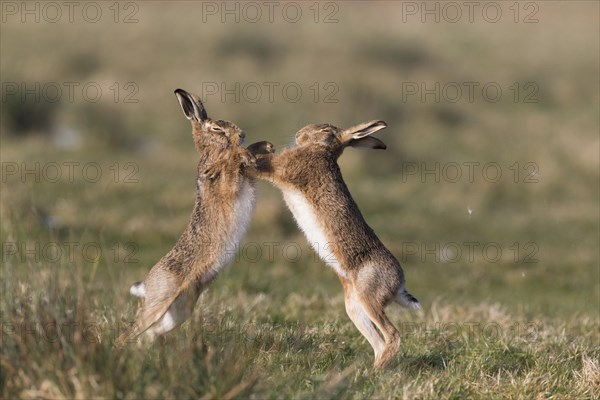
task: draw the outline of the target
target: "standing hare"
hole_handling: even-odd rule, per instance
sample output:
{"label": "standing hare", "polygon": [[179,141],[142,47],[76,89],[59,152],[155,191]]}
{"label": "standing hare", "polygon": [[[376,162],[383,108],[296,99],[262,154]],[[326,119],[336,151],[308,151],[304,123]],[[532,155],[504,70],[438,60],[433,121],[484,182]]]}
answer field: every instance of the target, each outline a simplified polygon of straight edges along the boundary
{"label": "standing hare", "polygon": [[[256,159],[251,151],[241,146],[245,135],[240,128],[231,122],[209,118],[199,98],[178,88],[175,93],[185,115],[191,122],[194,142],[200,157],[197,170],[197,184],[195,205],[187,227],[174,246],[149,272],[143,281],[135,283],[130,290],[131,294],[142,298],[142,304],[138,312],[134,326],[120,337],[120,344],[145,332],[151,339],[173,329],[189,318],[200,294],[231,259],[250,222],[255,204],[255,178],[248,176],[248,172],[256,166]],[[272,145],[267,142],[257,142],[250,147],[256,153],[272,152]]]}
{"label": "standing hare", "polygon": [[376,367],[384,366],[391,360],[399,348],[400,334],[385,314],[385,307],[393,300],[406,308],[420,309],[419,301],[406,291],[403,271],[400,264],[367,224],[344,182],[337,160],[347,146],[386,149],[385,143],[369,135],[387,126],[384,121],[372,121],[343,130],[329,124],[309,125],[296,132],[296,145],[276,154],[270,154],[258,160],[257,176],[270,181],[281,189],[286,203],[310,243],[322,259],[335,270],[344,288],[346,310],[350,318],[374,349]]}

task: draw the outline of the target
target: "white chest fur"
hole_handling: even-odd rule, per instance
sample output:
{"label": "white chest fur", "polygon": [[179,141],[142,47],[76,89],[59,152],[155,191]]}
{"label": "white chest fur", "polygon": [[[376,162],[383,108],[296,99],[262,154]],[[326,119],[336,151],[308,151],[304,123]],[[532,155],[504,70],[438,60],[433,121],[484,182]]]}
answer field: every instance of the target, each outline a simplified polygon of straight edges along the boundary
{"label": "white chest fur", "polygon": [[233,214],[233,218],[231,218],[231,225],[224,243],[218,244],[223,247],[219,250],[219,255],[215,264],[202,279],[203,282],[209,282],[217,275],[220,270],[228,264],[236,253],[241,240],[246,232],[251,220],[255,205],[256,197],[255,195],[256,191],[255,186],[247,180],[244,180],[241,188],[232,210]]}
{"label": "white chest fur", "polygon": [[232,240],[235,246],[237,247],[245,234],[250,223],[255,206],[256,196],[255,197],[256,190],[255,186],[245,179],[234,207],[233,230]]}
{"label": "white chest fur", "polygon": [[346,271],[343,270],[333,251],[334,242],[328,238],[324,230],[320,224],[312,206],[300,192],[292,189],[284,189],[283,192],[284,199],[288,207],[292,213],[297,223],[311,245],[323,261],[335,270],[337,274],[345,278],[347,277]]}

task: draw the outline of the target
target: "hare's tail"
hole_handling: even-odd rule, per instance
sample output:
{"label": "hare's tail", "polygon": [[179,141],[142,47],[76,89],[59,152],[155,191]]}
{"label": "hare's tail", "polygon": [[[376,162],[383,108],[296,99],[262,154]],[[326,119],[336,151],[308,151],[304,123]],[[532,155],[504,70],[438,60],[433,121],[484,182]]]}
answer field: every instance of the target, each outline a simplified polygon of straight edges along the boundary
{"label": "hare's tail", "polygon": [[407,292],[405,288],[401,288],[398,292],[394,300],[403,307],[415,310],[422,308],[419,302],[414,296]]}
{"label": "hare's tail", "polygon": [[130,294],[137,297],[144,298],[145,296],[145,286],[143,281],[138,281],[133,284],[130,288]]}

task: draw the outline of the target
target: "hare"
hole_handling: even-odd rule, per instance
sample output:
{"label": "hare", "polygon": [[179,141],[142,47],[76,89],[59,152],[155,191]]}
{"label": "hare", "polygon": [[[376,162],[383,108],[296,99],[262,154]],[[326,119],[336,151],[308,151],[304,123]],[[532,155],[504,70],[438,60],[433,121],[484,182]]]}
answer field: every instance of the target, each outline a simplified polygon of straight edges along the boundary
{"label": "hare", "polygon": [[418,300],[406,291],[403,271],[400,264],[367,224],[344,182],[337,160],[347,146],[386,149],[385,143],[369,135],[388,126],[382,121],[372,121],[343,130],[329,124],[309,125],[298,131],[295,137],[296,145],[288,148],[278,154],[270,154],[258,161],[257,176],[270,181],[282,191],[286,203],[311,245],[323,260],[334,269],[344,288],[346,311],[352,321],[373,347],[376,367],[384,366],[391,360],[399,348],[400,334],[385,314],[385,308],[392,300],[405,307],[414,309],[421,308]]}
{"label": "hare", "polygon": [[[135,283],[130,289],[130,293],[142,298],[142,305],[138,312],[134,326],[120,337],[120,344],[145,332],[150,339],[172,330],[189,318],[200,294],[231,259],[250,222],[255,204],[255,178],[247,174],[256,164],[255,156],[243,146],[244,132],[232,122],[209,119],[200,98],[178,88],[175,93],[186,118],[191,121],[193,137],[200,159],[197,170],[196,200],[188,225],[174,246],[149,272],[143,281]],[[249,147],[256,154],[271,152],[273,148],[269,142],[258,142]]]}

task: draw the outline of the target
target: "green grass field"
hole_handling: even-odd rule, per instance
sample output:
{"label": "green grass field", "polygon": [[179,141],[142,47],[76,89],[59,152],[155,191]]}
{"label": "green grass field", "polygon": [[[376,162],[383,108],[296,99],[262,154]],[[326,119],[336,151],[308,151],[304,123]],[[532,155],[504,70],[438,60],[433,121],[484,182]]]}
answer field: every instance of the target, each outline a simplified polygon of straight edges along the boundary
{"label": "green grass field", "polygon": [[[599,141],[599,4],[594,2],[539,1],[519,4],[518,24],[509,3],[500,2],[504,17],[492,24],[476,13],[474,22],[422,21],[398,3],[321,3],[317,19],[310,3],[302,3],[302,19],[290,24],[277,10],[272,21],[225,21],[200,2],[178,2],[167,8],[160,2],[140,2],[132,9],[121,6],[117,24],[109,3],[99,2],[105,18],[89,24],[76,13],[74,22],[21,21],[20,15],[5,12],[0,34],[2,187],[0,198],[2,257],[0,392],[3,398],[417,398],[421,399],[512,398],[594,399],[600,397]],[[376,135],[388,144],[387,151],[348,150],[339,160],[345,179],[366,220],[404,266],[409,291],[422,302],[423,312],[412,313],[392,305],[387,311],[403,336],[402,349],[389,369],[374,372],[371,348],[345,314],[341,285],[332,270],[319,261],[297,228],[277,189],[261,181],[254,219],[236,259],[202,296],[190,321],[146,349],[133,345],[116,350],[115,337],[132,321],[138,304],[127,292],[175,242],[185,226],[194,201],[196,157],[188,125],[172,92],[177,86],[202,95],[210,116],[230,120],[244,128],[249,142],[267,138],[279,149],[290,143],[294,133],[307,123],[330,122],[342,127],[373,119],[384,119],[390,127]],[[89,99],[98,86],[103,94],[94,102]],[[522,22],[534,10],[537,23]],[[122,23],[132,11],[137,22]]]}

